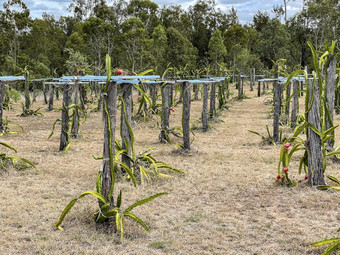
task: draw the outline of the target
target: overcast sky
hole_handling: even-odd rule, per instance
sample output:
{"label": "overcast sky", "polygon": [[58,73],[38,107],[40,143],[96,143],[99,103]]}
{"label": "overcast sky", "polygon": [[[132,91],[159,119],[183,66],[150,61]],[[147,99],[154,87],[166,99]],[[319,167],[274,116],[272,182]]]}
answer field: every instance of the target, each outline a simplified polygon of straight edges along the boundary
{"label": "overcast sky", "polygon": [[[237,11],[238,16],[242,24],[244,24],[248,22],[252,22],[252,19],[255,13],[256,14],[258,10],[265,11],[269,13],[273,16],[272,10],[274,5],[283,5],[283,0],[215,0],[221,10],[227,12],[230,8],[234,7]],[[73,0],[23,0],[27,5],[31,12],[31,17],[34,18],[41,17],[42,13],[45,12],[51,15],[54,15],[57,19],[61,16],[66,16],[71,14],[67,10],[67,8],[72,1]],[[160,6],[173,4],[177,5],[181,4],[183,8],[188,8],[189,6],[194,4],[196,0],[192,1],[188,0],[175,0],[173,1],[159,0],[152,1],[156,3]],[[302,0],[291,0],[288,4],[287,12],[289,17],[297,12],[301,10],[302,4]],[[3,10],[3,3],[8,1],[6,0],[0,0],[0,6]]]}

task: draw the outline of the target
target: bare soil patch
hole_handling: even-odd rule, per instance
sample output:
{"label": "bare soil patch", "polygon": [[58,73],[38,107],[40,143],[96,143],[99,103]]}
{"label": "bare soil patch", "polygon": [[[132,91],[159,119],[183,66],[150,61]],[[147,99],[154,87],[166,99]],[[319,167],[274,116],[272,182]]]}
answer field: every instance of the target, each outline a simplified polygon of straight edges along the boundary
{"label": "bare soil patch", "polygon": [[[109,228],[97,227],[91,216],[98,207],[95,198],[86,197],[73,208],[63,222],[64,231],[55,230],[54,225],[67,203],[85,190],[95,189],[95,180],[102,161],[93,160],[92,155],[98,156],[102,154],[103,127],[101,113],[90,113],[87,122],[79,128],[84,135],[82,139],[72,141],[70,150],[65,153],[58,152],[60,127],[51,139],[47,139],[54,121],[60,117],[60,112],[48,112],[43,110],[45,117],[15,117],[20,111],[20,104],[5,113],[9,120],[23,126],[25,130],[23,134],[0,137],[1,141],[5,142],[18,149],[18,156],[27,158],[37,165],[37,169],[30,169],[23,171],[8,169],[0,174],[0,254],[320,254],[321,249],[311,250],[311,243],[322,239],[335,237],[340,226],[340,213],[339,209],[340,193],[322,191],[308,187],[302,175],[297,174],[298,158],[290,169],[295,180],[301,180],[298,187],[292,188],[277,185],[275,181],[280,147],[260,144],[260,138],[246,130],[254,130],[265,134],[265,125],[272,126],[272,120],[267,117],[271,106],[263,104],[265,97],[257,98],[255,92],[246,91],[249,99],[234,102],[231,108],[220,116],[226,123],[211,123],[213,128],[207,133],[196,131],[191,154],[178,153],[172,144],[158,144],[159,129],[155,120],[139,124],[135,132],[137,152],[155,146],[154,157],[187,171],[187,175],[158,181],[135,188],[129,183],[123,181],[118,184],[118,188],[123,190],[123,204],[128,206],[137,200],[158,192],[168,192],[169,194],[135,210],[136,214],[146,221],[151,231],[150,235],[134,223],[128,223],[125,241],[119,242],[119,235],[111,232]],[[191,120],[194,124],[201,115],[202,101],[193,101]],[[181,108],[179,104],[170,118],[170,126],[179,126],[181,122]],[[339,164],[329,161],[326,173],[340,178]],[[39,101],[32,107],[48,108]],[[335,123],[340,123],[339,116],[335,116]],[[181,143],[180,139],[174,138],[174,143]],[[336,145],[340,139],[337,131]],[[10,156],[14,153],[5,150]]]}

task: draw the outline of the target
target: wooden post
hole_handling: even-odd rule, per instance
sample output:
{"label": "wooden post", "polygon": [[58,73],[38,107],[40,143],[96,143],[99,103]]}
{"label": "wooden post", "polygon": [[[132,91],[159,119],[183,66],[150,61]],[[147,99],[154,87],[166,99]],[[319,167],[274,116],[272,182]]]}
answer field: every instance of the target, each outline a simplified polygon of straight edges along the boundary
{"label": "wooden post", "polygon": [[291,84],[290,82],[287,86],[286,91],[286,99],[285,97],[286,101],[285,116],[285,122],[287,125],[287,123],[289,119],[290,106],[290,102],[287,102],[287,101],[291,94]]}
{"label": "wooden post", "polygon": [[279,140],[279,120],[281,112],[281,85],[278,81],[277,78],[274,83],[274,111],[273,130],[273,139],[276,144]]}
{"label": "wooden post", "polygon": [[112,177],[111,171],[116,171],[110,167],[110,157],[112,160],[112,165],[114,165],[115,145],[115,135],[116,123],[117,101],[117,84],[114,82],[110,82],[107,92],[103,95],[105,103],[103,104],[107,106],[108,116],[105,107],[103,109],[104,129],[103,159],[101,170],[101,181],[102,187],[101,191],[102,195],[106,198],[111,202],[111,206],[113,206],[113,197],[109,197],[110,191],[111,186],[114,181]]}
{"label": "wooden post", "polygon": [[37,98],[36,89],[36,83],[37,82],[33,81],[33,98],[32,102],[36,102],[36,96]]}
{"label": "wooden post", "polygon": [[218,109],[222,109],[222,108],[225,103],[224,90],[224,83],[222,82],[220,82],[217,84],[218,88],[218,100],[219,104],[218,105]]}
{"label": "wooden post", "polygon": [[25,107],[26,109],[30,109],[30,105],[29,90],[29,77],[28,72],[25,72]]}
{"label": "wooden post", "polygon": [[173,106],[173,101],[174,103],[173,98],[173,88],[174,90],[175,86],[170,86],[170,93],[169,98],[170,96],[169,101],[169,105],[172,106]]}
{"label": "wooden post", "polygon": [[[323,169],[323,162],[321,146],[322,146],[322,142],[320,136],[314,132],[311,128],[308,128],[307,134],[308,136],[308,148],[310,153],[310,157],[308,157],[308,184],[312,186],[313,185],[325,185]],[[318,83],[318,79],[316,79],[314,89],[314,98],[312,98],[312,93],[309,93],[309,100],[308,98],[309,105],[312,99],[313,101],[312,106],[308,113],[308,123],[312,124],[313,126],[321,132],[320,107],[320,88]],[[313,87],[313,78],[308,80],[309,91],[311,92]]]}
{"label": "wooden post", "polygon": [[198,98],[200,84],[195,84],[194,95],[194,100],[196,100],[197,102]]}
{"label": "wooden post", "polygon": [[183,110],[182,119],[183,139],[183,146],[185,150],[190,150],[190,115],[191,95],[191,89],[190,91],[191,84],[187,81],[183,83]]}
{"label": "wooden post", "polygon": [[257,92],[259,98],[261,95],[261,83],[259,79],[258,82],[258,94]]}
{"label": "wooden post", "polygon": [[216,94],[216,85],[215,83],[211,83],[210,88],[211,88],[210,95],[210,107],[209,118],[212,119],[215,115],[216,109],[216,105],[215,107],[216,103],[215,104],[216,100],[215,101]]}
{"label": "wooden post", "polygon": [[162,117],[160,140],[161,143],[166,143],[170,142],[169,139],[168,135],[169,125],[170,104],[170,90],[172,90],[172,86],[169,84],[166,84],[161,87],[162,92],[162,113],[161,117]]}
{"label": "wooden post", "polygon": [[203,101],[202,118],[202,126],[203,132],[206,132],[208,129],[208,96],[208,86],[205,82],[203,85]]}
{"label": "wooden post", "polygon": [[44,103],[47,104],[48,103],[47,100],[46,90],[45,79],[43,82],[43,89]]}
{"label": "wooden post", "polygon": [[86,90],[84,85],[80,84],[79,86],[80,94],[80,106],[83,111],[85,111],[85,106],[86,94]]}
{"label": "wooden post", "polygon": [[157,88],[158,84],[152,84],[150,85],[150,89],[152,100],[152,110],[154,111],[156,110],[157,102]]}
{"label": "wooden post", "polygon": [[64,151],[66,148],[69,142],[68,139],[69,139],[68,135],[69,127],[69,117],[68,113],[69,99],[69,95],[70,85],[66,84],[63,88],[63,105],[62,116],[61,127],[60,142],[60,146],[59,151]]}
{"label": "wooden post", "polygon": [[49,100],[48,111],[52,111],[53,109],[53,93],[54,89],[52,84],[49,84]]}
{"label": "wooden post", "polygon": [[[291,128],[295,128],[297,119],[297,115],[298,101],[298,94],[295,94],[293,98],[292,106],[291,117]],[[299,82],[296,80],[294,80],[293,83],[293,94],[297,91],[298,91]]]}
{"label": "wooden post", "polygon": [[266,91],[266,83],[268,84],[268,82],[267,82],[263,82],[262,87],[262,94],[265,95]]}
{"label": "wooden post", "polygon": [[250,71],[250,91],[253,91],[254,82],[253,75],[253,68],[251,68]]}
{"label": "wooden post", "polygon": [[[76,107],[75,106],[74,111],[72,124],[71,137],[71,138],[75,139],[79,138],[79,132],[78,134],[79,128],[79,115],[78,108]],[[75,84],[73,88],[72,95],[73,104],[74,104],[77,106],[79,101],[79,81],[77,80],[75,80]]]}
{"label": "wooden post", "polygon": [[56,85],[55,90],[56,100],[59,100],[59,89]]}
{"label": "wooden post", "polygon": [[238,79],[238,99],[241,99],[242,97],[242,92],[241,79],[240,74],[239,72]]}
{"label": "wooden post", "polygon": [[[330,116],[329,117],[325,108],[326,126],[326,130],[332,127],[334,111],[334,104],[335,90],[336,70],[336,64],[337,62],[336,55],[331,61],[327,70],[327,74],[326,95],[326,99],[328,106],[329,110],[329,114]],[[334,144],[334,139],[330,139],[327,141],[327,145],[329,148],[333,148]],[[334,135],[334,131],[333,130],[332,135]]]}
{"label": "wooden post", "polygon": [[123,92],[122,99],[123,100],[121,110],[121,131],[122,145],[122,149],[126,149],[127,151],[127,156],[123,154],[122,155],[122,162],[126,164],[129,168],[131,164],[131,163],[130,159],[132,154],[132,138],[129,130],[129,126],[131,129],[132,101],[132,84],[124,83],[122,85]]}
{"label": "wooden post", "polygon": [[5,92],[5,88],[4,83],[0,81],[0,132],[1,134],[4,130],[3,121],[3,101]]}

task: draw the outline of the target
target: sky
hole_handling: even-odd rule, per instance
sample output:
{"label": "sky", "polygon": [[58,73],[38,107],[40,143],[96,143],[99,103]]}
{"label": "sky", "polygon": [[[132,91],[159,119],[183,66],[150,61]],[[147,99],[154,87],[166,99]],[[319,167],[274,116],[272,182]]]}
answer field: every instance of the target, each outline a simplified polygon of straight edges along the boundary
{"label": "sky", "polygon": [[[233,6],[237,11],[237,13],[240,20],[241,24],[251,23],[253,17],[260,9],[262,12],[267,11],[271,16],[275,16],[272,12],[273,6],[279,5],[283,5],[283,0],[216,0],[217,6],[219,8],[224,12],[228,13],[228,12]],[[53,15],[58,19],[61,16],[65,16],[72,15],[67,11],[67,7],[72,3],[72,0],[23,0],[31,11],[31,18],[37,18],[41,17],[42,13],[45,12],[48,14]],[[183,8],[186,9],[190,6],[195,4],[196,0],[176,0],[172,1],[160,0],[152,0],[160,6],[173,4],[176,5],[182,5]],[[287,13],[288,17],[289,17],[300,11],[302,7],[302,0],[290,0],[289,4],[288,2]],[[3,10],[3,3],[8,1],[6,0],[0,0],[0,9]]]}

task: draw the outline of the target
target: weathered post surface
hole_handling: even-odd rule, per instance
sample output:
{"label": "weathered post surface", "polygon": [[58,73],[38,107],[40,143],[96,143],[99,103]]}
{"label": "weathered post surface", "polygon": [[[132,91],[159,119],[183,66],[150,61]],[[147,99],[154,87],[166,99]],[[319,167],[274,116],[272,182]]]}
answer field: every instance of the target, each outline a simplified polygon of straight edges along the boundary
{"label": "weathered post surface", "polygon": [[[325,113],[326,119],[326,129],[328,129],[332,127],[334,112],[334,103],[335,91],[336,71],[336,64],[337,60],[335,56],[331,61],[327,70],[327,74],[326,95],[326,99],[328,106],[329,112],[329,116],[327,112]],[[334,139],[330,139],[327,141],[327,145],[329,148],[333,148],[334,144]],[[334,131],[332,133],[334,136]]]}
{"label": "weathered post surface", "polygon": [[5,88],[4,83],[0,81],[0,133],[3,132],[4,128],[3,123],[3,101],[5,92]]}
{"label": "weathered post surface", "polygon": [[80,106],[83,111],[85,111],[85,106],[86,94],[86,90],[84,85],[80,84],[79,88],[80,92]]}
{"label": "weathered post surface", "polygon": [[52,111],[53,109],[53,93],[54,89],[52,84],[49,84],[49,98],[48,107],[48,111]]}
{"label": "weathered post surface", "polygon": [[218,85],[218,100],[219,104],[218,105],[218,109],[222,109],[222,108],[225,103],[224,87],[224,82],[220,82],[216,85]]}
{"label": "weathered post surface", "polygon": [[176,86],[170,86],[170,93],[169,98],[170,96],[169,101],[170,99],[169,103],[171,107],[173,104],[173,91],[175,87]]}
{"label": "weathered post surface", "polygon": [[56,100],[59,100],[59,89],[56,85],[55,90]]}
{"label": "weathered post surface", "polygon": [[30,109],[30,105],[29,90],[29,77],[28,72],[25,72],[25,107],[26,109]]}
{"label": "weathered post surface", "polygon": [[[292,105],[291,118],[291,128],[295,128],[297,119],[297,115],[298,101],[298,94],[296,93],[293,97]],[[294,80],[293,83],[293,95],[297,90],[298,92],[299,82],[297,80]]]}
{"label": "weathered post surface", "polygon": [[[107,93],[103,95],[105,101],[103,109],[104,129],[104,134],[103,157],[103,162],[101,170],[101,181],[102,187],[101,191],[102,195],[108,199],[109,201],[113,202],[112,197],[109,197],[110,189],[113,182],[111,171],[114,171],[114,169],[111,169],[110,164],[114,165],[115,143],[116,116],[117,110],[117,84],[111,81],[108,87]],[[107,112],[105,111],[107,107]]]}
{"label": "weathered post surface", "polygon": [[126,164],[129,168],[131,164],[131,163],[130,159],[132,154],[132,138],[129,130],[129,126],[131,129],[132,107],[132,84],[125,83],[121,85],[123,89],[122,100],[123,100],[121,110],[121,131],[122,145],[122,149],[126,149],[127,151],[127,155],[122,154],[122,162]]}
{"label": "weathered post surface", "polygon": [[[79,132],[78,134],[79,128],[79,115],[78,108],[76,107],[75,106],[74,111],[72,124],[71,137],[71,138],[75,139],[79,138]],[[79,101],[79,81],[77,80],[75,80],[75,84],[73,87],[72,96],[73,104],[75,104],[77,106]]]}
{"label": "weathered post surface", "polygon": [[290,82],[287,86],[286,91],[286,99],[285,97],[286,101],[285,116],[285,122],[287,125],[288,119],[289,121],[290,106],[290,102],[287,102],[287,101],[291,94],[291,84]]}
{"label": "weathered post surface", "polygon": [[263,82],[262,85],[262,94],[265,95],[266,91],[266,83],[268,84],[268,82],[267,82]]}
{"label": "weathered post surface", "polygon": [[169,128],[169,124],[170,104],[170,90],[172,90],[172,88],[170,84],[167,84],[163,85],[161,89],[162,89],[162,119],[161,128],[160,141],[161,143],[165,143],[169,142],[167,137]]}
{"label": "weathered post surface", "polygon": [[208,86],[205,82],[203,85],[203,101],[202,118],[202,126],[203,132],[206,132],[208,129]]}
{"label": "weathered post surface", "polygon": [[152,110],[154,111],[156,110],[157,102],[157,97],[158,95],[157,90],[157,86],[159,85],[155,84],[151,84],[150,86],[150,90],[152,99]]}
{"label": "weathered post surface", "polygon": [[37,82],[33,81],[33,98],[32,102],[36,102],[36,96],[37,98],[36,89],[36,83]]}
{"label": "weathered post surface", "polygon": [[190,91],[191,84],[187,81],[183,83],[183,110],[182,119],[183,139],[183,146],[185,150],[190,150],[190,116],[191,96],[191,89]]}
{"label": "weathered post surface", "polygon": [[251,68],[250,71],[250,91],[253,91],[254,82],[253,75],[253,68]]}
{"label": "weathered post surface", "polygon": [[[324,185],[325,183],[324,179],[323,166],[322,150],[321,149],[322,144],[321,137],[317,134],[310,128],[308,128],[308,142],[307,140],[310,157],[308,157],[308,185]],[[308,98],[309,105],[312,99],[313,101],[312,106],[308,113],[308,123],[312,124],[313,126],[321,132],[320,106],[320,88],[318,83],[318,79],[316,79],[314,89],[314,98],[312,98],[312,93],[309,93],[309,100]],[[312,91],[313,85],[313,78],[308,80],[309,91]]]}
{"label": "weathered post surface", "polygon": [[46,90],[45,79],[42,84],[43,84],[43,89],[44,103],[47,104],[48,102],[47,101],[47,97]]}
{"label": "weathered post surface", "polygon": [[64,151],[66,148],[69,142],[68,140],[69,122],[68,108],[69,104],[69,95],[70,85],[66,84],[63,88],[63,104],[62,109],[63,107],[62,114],[61,129],[60,140],[60,144],[59,151]]}
{"label": "weathered post surface", "polygon": [[200,84],[195,84],[195,85],[194,89],[195,87],[194,92],[194,100],[198,101],[196,100],[198,100],[198,96],[199,92]]}
{"label": "weathered post surface", "polygon": [[261,82],[262,81],[258,80],[258,92],[257,90],[258,93],[257,94],[259,98],[261,95]]}
{"label": "weathered post surface", "polygon": [[274,111],[273,130],[273,139],[276,144],[279,140],[279,120],[281,113],[281,84],[277,81],[279,80],[275,80],[274,85]]}
{"label": "weathered post surface", "polygon": [[210,119],[214,118],[216,110],[216,85],[215,83],[211,83],[210,88],[211,89],[210,94],[210,108],[209,117]]}

